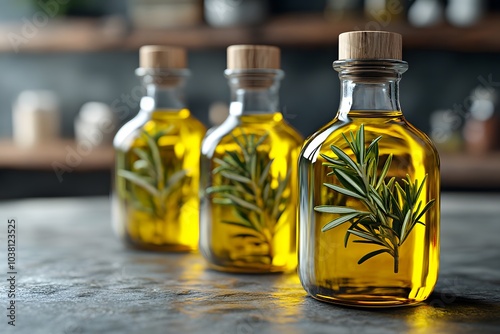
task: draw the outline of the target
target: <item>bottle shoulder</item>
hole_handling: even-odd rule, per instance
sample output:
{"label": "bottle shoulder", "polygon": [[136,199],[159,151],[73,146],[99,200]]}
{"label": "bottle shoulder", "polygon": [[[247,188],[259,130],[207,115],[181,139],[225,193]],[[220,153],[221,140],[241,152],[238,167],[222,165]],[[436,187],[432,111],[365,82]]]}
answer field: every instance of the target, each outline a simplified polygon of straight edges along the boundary
{"label": "bottle shoulder", "polygon": [[161,132],[172,137],[183,137],[187,136],[192,137],[199,137],[199,142],[207,130],[200,121],[190,114],[188,110],[184,109],[176,112],[167,112],[163,111],[157,112],[148,112],[142,111],[134,118],[120,128],[115,137],[113,142],[116,149],[126,150],[131,147],[134,141],[140,137],[143,131],[153,135]]}
{"label": "bottle shoulder", "polygon": [[395,117],[372,117],[368,118],[358,117],[350,117],[345,120],[341,120],[337,117],[306,139],[301,154],[301,159],[306,159],[314,162],[319,154],[330,151],[330,147],[333,145],[343,148],[347,146],[344,136],[349,137],[351,131],[354,135],[361,125],[364,125],[366,135],[365,140],[368,143],[380,136],[380,146],[390,148],[396,151],[401,150],[413,152],[417,155],[422,154],[426,156],[434,156],[439,161],[438,153],[434,145],[427,135],[407,121],[402,115]]}
{"label": "bottle shoulder", "polygon": [[140,131],[149,120],[147,113],[140,111],[137,115],[122,126],[117,132],[115,136],[113,141],[113,145],[115,149],[122,150],[126,147],[131,146],[131,142],[138,136]]}
{"label": "bottle shoulder", "polygon": [[303,143],[303,136],[289,124],[283,120],[282,116],[277,117],[275,121],[257,122],[258,121],[247,122],[239,117],[229,116],[221,125],[208,130],[207,134],[203,140],[202,149],[202,154],[211,156],[216,147],[221,145],[234,143],[234,137],[238,137],[244,135],[262,136],[267,135],[271,143],[274,142],[286,142],[293,147],[300,147]]}

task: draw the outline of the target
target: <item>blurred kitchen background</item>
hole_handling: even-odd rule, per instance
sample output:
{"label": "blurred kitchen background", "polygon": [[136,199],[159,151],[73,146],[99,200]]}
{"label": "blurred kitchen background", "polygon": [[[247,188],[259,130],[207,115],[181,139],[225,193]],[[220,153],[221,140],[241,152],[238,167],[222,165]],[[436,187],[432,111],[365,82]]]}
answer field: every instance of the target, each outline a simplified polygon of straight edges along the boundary
{"label": "blurred kitchen background", "polygon": [[[406,117],[434,139],[442,155],[442,181],[444,190],[477,191],[500,191],[500,124],[500,1],[490,0],[358,0],[204,0],[17,0],[0,2],[0,199],[47,196],[107,195],[111,189],[110,173],[113,163],[112,137],[117,128],[137,113],[141,89],[134,72],[138,64],[138,50],[141,45],[154,44],[185,46],[189,51],[189,65],[192,71],[186,94],[188,104],[193,113],[208,126],[218,123],[224,114],[229,92],[223,73],[225,66],[225,49],[228,45],[255,43],[276,45],[282,48],[282,67],[286,73],[281,90],[281,106],[286,119],[306,137],[334,117],[339,101],[339,80],[331,65],[337,56],[337,38],[339,33],[352,30],[387,30],[403,34],[404,58],[411,66],[401,82],[401,102]],[[103,121],[107,124],[106,131],[102,131]]]}

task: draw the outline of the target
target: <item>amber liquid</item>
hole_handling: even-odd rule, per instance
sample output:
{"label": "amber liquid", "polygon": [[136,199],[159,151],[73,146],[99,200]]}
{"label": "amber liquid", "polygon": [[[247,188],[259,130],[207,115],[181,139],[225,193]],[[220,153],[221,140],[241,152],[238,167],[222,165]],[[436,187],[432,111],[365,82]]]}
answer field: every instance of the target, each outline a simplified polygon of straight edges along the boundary
{"label": "amber liquid", "polygon": [[[204,126],[192,116],[186,108],[179,110],[162,110],[154,111],[149,119],[137,126],[124,126],[120,131],[128,132],[116,135],[122,139],[121,143],[115,143],[116,153],[115,190],[113,198],[114,204],[114,221],[115,227],[131,247],[159,251],[192,251],[197,249],[199,234],[199,201],[198,197],[200,145],[205,132]],[[162,132],[156,142],[162,167],[158,169],[153,156],[150,156],[152,170],[145,169],[139,170],[136,161],[141,159],[136,149],[152,154],[144,135],[140,135],[143,130],[153,137]],[[162,196],[155,195],[130,180],[120,176],[119,170],[130,171],[150,179],[157,176],[159,171],[163,173],[163,182],[157,184],[151,180],[152,187],[160,192],[168,186],[170,190],[164,191]],[[180,173],[182,177],[175,181],[172,176]]]}
{"label": "amber liquid", "polygon": [[[319,300],[335,303],[360,306],[394,306],[412,304],[425,300],[432,291],[437,280],[439,261],[439,223],[440,219],[439,198],[440,181],[438,156],[432,143],[424,134],[406,122],[400,112],[351,112],[347,121],[341,121],[336,119],[306,141],[299,162],[300,194],[301,198],[299,210],[300,239],[299,244],[299,271],[301,282],[310,295]],[[357,264],[361,257],[380,248],[378,245],[351,242],[358,238],[351,236],[346,248],[344,244],[344,237],[350,224],[344,224],[325,232],[320,231],[322,227],[340,215],[316,212],[313,208],[318,205],[328,205],[345,206],[362,210],[366,210],[359,200],[336,192],[324,186],[324,182],[341,185],[335,176],[326,176],[331,170],[321,164],[325,161],[319,154],[335,157],[329,146],[336,145],[354,157],[341,134],[349,135],[350,130],[355,133],[362,123],[365,127],[365,143],[368,144],[379,135],[383,136],[379,142],[380,156],[380,170],[388,156],[393,153],[393,161],[387,176],[387,180],[394,176],[399,183],[408,173],[412,180],[422,180],[428,174],[426,185],[419,198],[424,204],[433,199],[437,200],[435,204],[421,220],[426,226],[418,224],[399,248],[399,267],[396,273],[394,267],[394,258],[386,253],[375,256],[363,263]]]}
{"label": "amber liquid", "polygon": [[[296,245],[297,166],[297,161],[303,139],[295,130],[284,121],[281,113],[259,114],[241,116],[228,122],[209,135],[205,141],[211,141],[211,137],[221,137],[214,141],[212,156],[202,155],[202,191],[210,187],[225,184],[222,175],[211,173],[218,165],[213,159],[223,159],[230,150],[242,157],[242,150],[235,141],[233,136],[244,142],[243,136],[254,135],[256,140],[267,134],[267,139],[256,149],[259,160],[266,164],[273,159],[270,170],[270,187],[275,190],[288,173],[289,179],[282,195],[287,200],[280,206],[280,210],[284,210],[277,220],[269,210],[265,211],[260,215],[251,214],[251,219],[255,219],[263,228],[257,231],[224,222],[231,221],[241,221],[232,206],[218,204],[213,202],[214,194],[205,193],[202,198],[200,249],[212,268],[223,271],[249,273],[287,272],[295,269],[297,264]],[[262,198],[262,189],[258,189],[255,201],[259,202]]]}

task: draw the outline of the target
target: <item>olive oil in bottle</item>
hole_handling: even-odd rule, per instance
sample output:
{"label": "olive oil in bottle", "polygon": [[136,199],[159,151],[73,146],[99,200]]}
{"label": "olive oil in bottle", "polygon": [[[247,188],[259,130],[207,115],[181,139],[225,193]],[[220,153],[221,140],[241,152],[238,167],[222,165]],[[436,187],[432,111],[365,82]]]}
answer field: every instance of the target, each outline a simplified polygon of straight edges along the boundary
{"label": "olive oil in bottle", "polygon": [[284,119],[278,108],[278,88],[284,73],[280,70],[280,52],[278,48],[270,46],[239,45],[228,47],[228,68],[225,73],[230,85],[232,97],[229,116],[223,124],[209,131],[202,143],[201,181],[200,250],[212,268],[223,271],[249,273],[288,272],[296,268],[296,221],[297,189],[297,161],[303,139]]}
{"label": "olive oil in bottle", "polygon": [[331,122],[307,139],[299,158],[299,274],[303,287],[313,297],[323,301],[353,306],[384,307],[414,304],[424,300],[431,294],[437,280],[439,263],[440,185],[439,158],[436,149],[427,136],[408,122],[403,116],[399,102],[399,81],[408,64],[401,60],[401,35],[384,32],[350,32],[339,35],[339,60],[334,62],[334,68],[338,71],[341,84],[341,100],[337,115]]}
{"label": "olive oil in bottle", "polygon": [[145,46],[140,49],[140,66],[135,73],[141,77],[147,93],[141,100],[141,109],[137,116],[119,130],[114,140],[116,159],[113,199],[113,222],[115,229],[128,245],[137,248],[150,250],[179,252],[197,250],[199,234],[199,200],[198,196],[199,180],[199,162],[201,141],[205,133],[205,127],[192,116],[183,101],[183,85],[189,73],[185,51],[181,48],[157,46]]}

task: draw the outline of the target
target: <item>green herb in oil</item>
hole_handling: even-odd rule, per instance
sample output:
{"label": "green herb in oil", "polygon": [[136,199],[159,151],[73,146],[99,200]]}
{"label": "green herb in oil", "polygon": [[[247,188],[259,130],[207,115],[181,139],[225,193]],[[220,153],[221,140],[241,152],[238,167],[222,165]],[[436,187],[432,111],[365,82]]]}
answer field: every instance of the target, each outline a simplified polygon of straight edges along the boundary
{"label": "green herb in oil", "polygon": [[136,209],[151,214],[161,221],[165,221],[167,201],[176,200],[172,197],[182,184],[186,177],[188,171],[184,169],[180,170],[175,170],[162,161],[158,140],[163,136],[172,131],[172,126],[153,135],[143,130],[140,134],[148,146],[142,148],[134,148],[133,151],[137,158],[133,163],[131,170],[121,169],[117,170],[117,175],[127,180],[135,186],[126,195]]}
{"label": "green herb in oil", "polygon": [[283,178],[279,177],[277,187],[272,187],[273,178],[270,171],[273,160],[269,158],[266,152],[259,152],[258,147],[268,138],[268,134],[258,137],[252,134],[242,134],[243,142],[233,135],[233,139],[242,152],[228,150],[222,159],[217,158],[213,159],[218,165],[211,173],[220,174],[222,181],[220,185],[215,185],[207,189],[207,193],[216,195],[212,198],[213,203],[232,207],[236,219],[229,221],[222,221],[222,223],[234,225],[243,228],[245,232],[234,235],[233,237],[256,239],[258,243],[266,243],[269,247],[269,257],[273,258],[273,238],[276,232],[280,227],[279,221],[290,198],[282,196],[289,180],[289,174]]}
{"label": "green herb in oil", "polygon": [[387,174],[390,168],[392,160],[392,154],[387,158],[380,173],[378,171],[380,157],[378,143],[383,137],[377,137],[365,148],[365,139],[364,124],[359,127],[356,136],[350,131],[350,138],[342,134],[355,156],[355,162],[346,152],[332,144],[331,149],[337,158],[321,155],[327,162],[323,164],[332,170],[327,175],[334,175],[342,186],[324,183],[326,187],[341,194],[357,199],[364,205],[365,211],[345,206],[320,205],[313,209],[318,212],[340,215],[322,227],[322,231],[325,232],[346,223],[351,223],[344,239],[344,246],[347,247],[350,236],[357,237],[352,243],[370,244],[381,247],[359,258],[358,265],[375,256],[386,253],[394,257],[394,272],[398,273],[399,259],[399,249],[407,239],[414,227],[418,224],[425,225],[420,220],[434,204],[434,198],[423,206],[419,198],[424,188],[427,176],[420,182],[416,180],[412,181],[409,175],[400,181],[393,177],[386,181]]}

